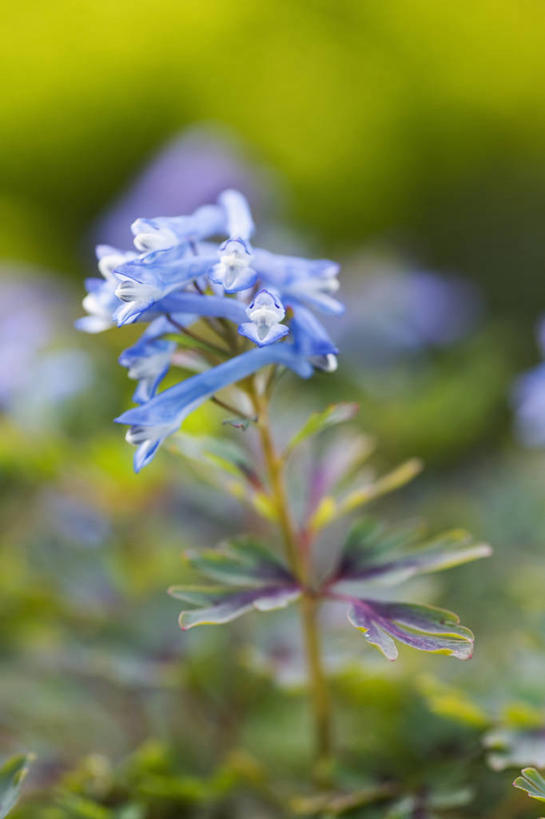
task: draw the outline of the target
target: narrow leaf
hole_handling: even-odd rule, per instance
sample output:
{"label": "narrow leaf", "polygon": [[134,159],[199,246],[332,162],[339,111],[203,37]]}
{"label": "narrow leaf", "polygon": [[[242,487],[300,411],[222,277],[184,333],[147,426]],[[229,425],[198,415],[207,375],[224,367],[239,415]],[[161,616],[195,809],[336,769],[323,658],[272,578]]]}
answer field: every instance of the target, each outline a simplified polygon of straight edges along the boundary
{"label": "narrow leaf", "polygon": [[368,642],[378,648],[389,660],[397,659],[398,653],[394,640],[426,652],[447,654],[461,660],[468,659],[472,656],[474,638],[472,632],[459,624],[459,618],[450,611],[428,606],[400,603],[389,603],[367,600],[353,600],[347,615],[350,623],[363,632]]}
{"label": "narrow leaf", "polygon": [[418,458],[413,458],[406,462],[369,485],[353,491],[346,496],[343,500],[339,502],[338,512],[336,517],[350,512],[358,507],[367,503],[383,495],[396,490],[400,488],[413,479],[422,469],[422,463]]}
{"label": "narrow leaf", "polygon": [[[297,599],[300,594],[300,589],[293,586],[274,586],[234,592],[225,589],[212,593],[207,602],[213,604],[205,607],[182,611],[179,618],[180,626],[184,631],[198,625],[210,625],[223,624],[233,620],[248,612],[253,608],[260,611],[268,611],[286,607]],[[195,599],[191,588],[177,586],[170,589],[170,594],[180,599],[184,599],[193,604]]]}
{"label": "narrow leaf", "polygon": [[239,538],[222,544],[220,548],[186,553],[186,558],[192,567],[213,580],[222,584],[257,587],[277,582],[281,584],[289,583],[293,581],[291,574],[261,544],[250,538]]}
{"label": "narrow leaf", "polygon": [[[388,561],[381,561],[378,553],[391,547],[393,541],[388,535],[375,529],[359,544],[349,544],[342,559],[339,574],[339,583],[356,581],[365,582],[371,581],[385,585],[398,584],[416,575],[437,572],[489,556],[493,550],[487,544],[474,543],[470,534],[461,530],[452,531],[438,536],[414,551]],[[403,530],[398,542],[409,541],[414,534],[414,530]]]}
{"label": "narrow leaf", "polygon": [[323,411],[312,414],[308,419],[303,426],[292,438],[286,448],[284,455],[286,458],[290,456],[294,449],[305,440],[321,432],[327,428],[353,419],[356,415],[359,408],[357,404],[353,403],[340,403],[331,405]]}
{"label": "narrow leaf", "polygon": [[32,759],[32,755],[21,755],[9,759],[0,769],[0,819],[4,819],[15,805],[19,798],[21,790],[22,784],[28,772],[29,765]]}

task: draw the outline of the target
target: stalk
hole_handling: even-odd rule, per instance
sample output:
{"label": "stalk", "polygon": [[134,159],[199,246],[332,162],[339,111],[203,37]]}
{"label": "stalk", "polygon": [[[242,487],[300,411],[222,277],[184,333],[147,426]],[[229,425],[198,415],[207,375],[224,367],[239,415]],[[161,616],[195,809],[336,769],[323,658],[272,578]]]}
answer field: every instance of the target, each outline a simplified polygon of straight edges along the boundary
{"label": "stalk", "polygon": [[301,547],[292,517],[286,486],[284,460],[278,453],[275,447],[270,424],[267,398],[259,394],[254,383],[252,395],[258,420],[257,424],[271,491],[283,539],[286,556],[290,568],[301,584],[303,591],[299,606],[305,649],[314,725],[315,744],[316,778],[320,784],[326,784],[332,756],[332,738],[330,697],[322,660],[321,644],[317,619],[319,603],[310,585],[310,567]]}

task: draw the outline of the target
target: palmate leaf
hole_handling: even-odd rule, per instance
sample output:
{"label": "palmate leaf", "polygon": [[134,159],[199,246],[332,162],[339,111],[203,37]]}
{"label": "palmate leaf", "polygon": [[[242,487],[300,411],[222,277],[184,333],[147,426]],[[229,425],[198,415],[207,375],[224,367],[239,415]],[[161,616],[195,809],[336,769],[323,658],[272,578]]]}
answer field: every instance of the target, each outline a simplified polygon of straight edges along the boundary
{"label": "palmate leaf", "polygon": [[514,780],[513,786],[526,792],[531,798],[545,803],[545,778],[534,768],[526,768],[521,771],[521,775]]}
{"label": "palmate leaf", "polygon": [[422,651],[449,655],[462,660],[472,657],[474,640],[472,632],[459,624],[459,618],[452,612],[434,607],[414,604],[384,602],[371,600],[352,600],[352,604],[347,614],[349,622],[363,633],[367,641],[381,651],[388,660],[395,660],[398,656],[397,641]]}
{"label": "palmate leaf", "polygon": [[[384,585],[398,584],[416,575],[436,572],[489,556],[492,550],[487,544],[475,542],[470,534],[462,530],[455,530],[441,534],[429,541],[415,548],[419,532],[415,526],[391,530],[387,529],[373,521],[367,520],[353,530],[348,539],[336,574],[335,588],[347,583],[362,582],[372,582]],[[384,559],[393,552],[397,553],[394,558]],[[413,547],[411,551],[405,552],[408,546]]]}
{"label": "palmate leaf", "polygon": [[285,450],[284,457],[289,457],[295,448],[304,441],[332,426],[352,420],[356,415],[359,408],[357,404],[353,403],[337,403],[329,406],[323,411],[312,414],[308,419],[300,430],[292,437]]}
{"label": "palmate leaf", "polygon": [[21,755],[9,759],[0,769],[0,819],[4,819],[15,805],[20,795],[22,784],[28,772],[29,765],[32,758],[31,755]]}
{"label": "palmate leaf", "polygon": [[218,548],[186,553],[186,559],[192,567],[207,577],[218,583],[238,586],[257,587],[272,583],[289,584],[293,582],[292,574],[261,544],[251,537],[242,537],[232,539],[222,544]]}
{"label": "palmate leaf", "polygon": [[300,589],[294,577],[262,544],[250,537],[239,537],[223,543],[219,548],[186,554],[188,562],[193,568],[219,585],[212,586],[192,585],[174,586],[169,589],[170,595],[189,604],[190,608],[181,612],[179,619],[180,626],[184,631],[197,625],[228,623],[252,609],[267,611],[286,607],[300,596]]}
{"label": "palmate leaf", "polygon": [[189,604],[195,608],[183,610],[179,617],[179,624],[183,631],[199,625],[214,625],[227,623],[254,609],[263,612],[283,608],[296,601],[300,594],[300,589],[293,585],[289,586],[273,585],[237,591],[223,587],[208,587],[174,586],[169,589],[169,594]]}

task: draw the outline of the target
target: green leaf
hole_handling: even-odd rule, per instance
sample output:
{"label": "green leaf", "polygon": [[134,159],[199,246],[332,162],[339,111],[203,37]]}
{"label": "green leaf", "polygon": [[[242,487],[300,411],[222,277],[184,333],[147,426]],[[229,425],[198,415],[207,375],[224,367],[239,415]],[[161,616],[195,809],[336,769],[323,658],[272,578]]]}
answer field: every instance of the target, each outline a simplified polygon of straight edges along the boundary
{"label": "green leaf", "polygon": [[292,798],[290,802],[290,810],[297,816],[336,816],[351,813],[357,808],[384,801],[391,797],[393,789],[389,784],[379,784],[354,791],[350,793],[326,793]]}
{"label": "green leaf", "polygon": [[284,455],[285,458],[289,457],[295,448],[306,439],[319,433],[327,428],[353,419],[356,415],[359,408],[357,404],[353,403],[337,403],[329,406],[323,411],[312,414],[300,430],[291,439],[286,448]]}
{"label": "green leaf", "polygon": [[186,559],[192,567],[214,581],[223,584],[250,587],[257,587],[274,583],[284,584],[294,582],[291,574],[261,543],[250,537],[240,537],[224,542],[219,548],[186,553]]}
{"label": "green leaf", "polygon": [[420,675],[416,681],[418,690],[424,697],[429,708],[433,713],[448,719],[480,729],[488,726],[490,722],[489,718],[485,711],[474,702],[467,690],[450,685],[430,675]]}
{"label": "green leaf", "polygon": [[541,726],[537,728],[533,728],[524,730],[507,728],[499,728],[488,733],[484,739],[484,746],[489,752],[487,756],[487,762],[493,770],[500,771],[510,767],[519,767],[524,766],[545,767],[545,729]]}
{"label": "green leaf", "polygon": [[341,559],[336,586],[359,582],[386,585],[398,584],[414,576],[440,571],[488,556],[493,552],[489,545],[475,542],[470,534],[463,530],[454,530],[441,534],[406,553],[402,553],[389,560],[385,560],[384,556],[393,551],[398,552],[409,545],[413,545],[419,531],[413,526],[390,530],[372,521],[364,521],[350,533]]}
{"label": "green leaf", "polygon": [[28,772],[29,765],[32,759],[32,755],[19,755],[8,760],[0,769],[0,819],[4,819],[15,805],[20,795],[22,784]]}
{"label": "green leaf", "polygon": [[397,467],[389,473],[366,485],[350,492],[342,498],[338,500],[332,496],[324,496],[317,508],[309,520],[307,525],[310,532],[315,533],[339,518],[372,501],[390,492],[397,490],[414,478],[422,470],[422,463],[419,459],[413,458]]}
{"label": "green leaf", "polygon": [[383,495],[396,490],[400,488],[413,479],[422,470],[423,464],[418,458],[412,458],[385,475],[381,477],[374,482],[350,493],[339,503],[339,509],[337,517],[352,511],[359,506],[369,502]]}
{"label": "green leaf", "polygon": [[112,811],[96,802],[78,795],[66,793],[61,795],[56,802],[64,812],[66,819],[113,819],[114,815]]}
{"label": "green leaf", "polygon": [[184,600],[192,605],[196,605],[196,601],[206,599],[206,605],[194,609],[182,611],[179,618],[179,624],[183,631],[199,625],[215,625],[224,624],[233,620],[254,609],[263,612],[284,608],[297,600],[300,595],[300,589],[292,585],[288,586],[273,585],[268,587],[260,587],[256,589],[245,589],[235,592],[231,589],[215,589],[208,594],[203,588],[187,586],[174,586],[169,589],[169,594],[176,598]]}
{"label": "green leaf", "polygon": [[[214,475],[213,482],[217,483],[217,472],[224,473],[246,480],[254,475],[246,451],[233,441],[226,439],[219,439],[212,436],[202,435],[198,436],[180,432],[174,436],[173,441],[177,450],[187,458],[195,462],[201,471],[206,467]],[[220,480],[224,480],[225,475],[223,473]]]}
{"label": "green leaf", "polygon": [[521,771],[521,775],[514,780],[513,786],[526,792],[532,798],[545,803],[545,778],[534,768],[526,768]]}

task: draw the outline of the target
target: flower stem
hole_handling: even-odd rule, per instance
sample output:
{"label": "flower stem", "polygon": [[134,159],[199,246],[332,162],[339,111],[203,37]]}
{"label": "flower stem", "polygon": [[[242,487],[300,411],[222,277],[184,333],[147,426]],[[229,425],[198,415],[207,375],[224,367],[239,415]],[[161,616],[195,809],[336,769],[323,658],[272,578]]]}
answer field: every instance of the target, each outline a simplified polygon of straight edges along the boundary
{"label": "flower stem", "polygon": [[283,538],[287,559],[291,569],[300,582],[303,592],[300,601],[300,609],[306,656],[314,723],[316,764],[315,773],[317,784],[326,785],[332,756],[332,741],[330,697],[322,661],[321,644],[317,617],[319,602],[315,594],[310,587],[310,568],[301,548],[292,517],[288,498],[284,468],[284,459],[277,453],[272,435],[268,412],[268,402],[266,396],[260,395],[254,383],[252,394],[258,420],[257,424],[272,494]]}

